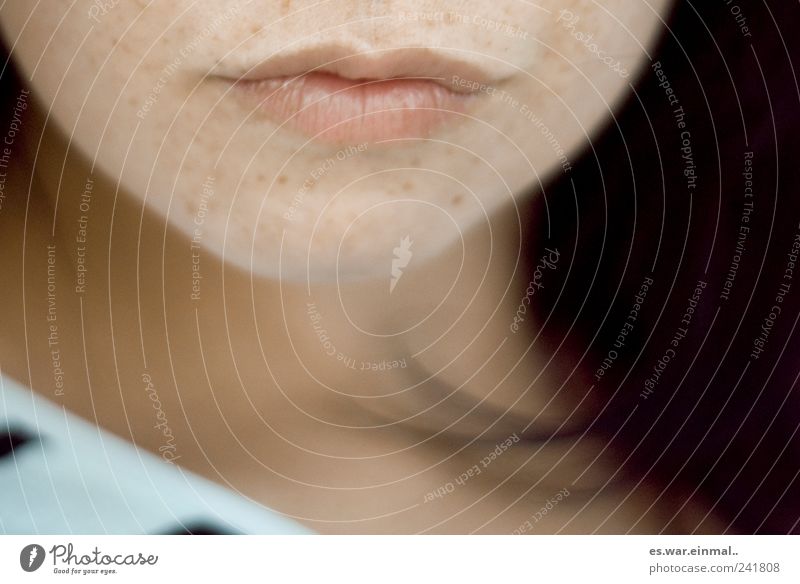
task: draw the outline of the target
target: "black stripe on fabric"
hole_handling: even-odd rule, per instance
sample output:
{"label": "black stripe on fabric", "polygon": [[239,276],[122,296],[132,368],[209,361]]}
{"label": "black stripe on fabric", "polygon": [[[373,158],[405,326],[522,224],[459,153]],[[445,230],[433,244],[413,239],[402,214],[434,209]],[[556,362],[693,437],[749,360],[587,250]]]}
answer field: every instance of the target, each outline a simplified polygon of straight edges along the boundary
{"label": "black stripe on fabric", "polygon": [[21,447],[27,443],[33,440],[32,436],[20,430],[15,429],[11,429],[7,427],[0,427],[0,459],[7,456],[11,456],[15,450]]}
{"label": "black stripe on fabric", "polygon": [[239,533],[224,530],[210,523],[202,522],[193,522],[180,525],[176,525],[170,529],[160,533],[162,535],[234,535]]}

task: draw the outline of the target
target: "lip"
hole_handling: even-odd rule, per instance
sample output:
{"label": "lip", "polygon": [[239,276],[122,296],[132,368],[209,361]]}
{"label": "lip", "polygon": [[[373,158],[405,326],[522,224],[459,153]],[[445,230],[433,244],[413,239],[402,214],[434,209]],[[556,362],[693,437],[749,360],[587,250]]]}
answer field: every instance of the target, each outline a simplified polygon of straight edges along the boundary
{"label": "lip", "polygon": [[[249,67],[244,63],[225,64],[215,75],[230,83],[234,92],[259,116],[323,142],[341,143],[370,142],[403,138],[424,138],[445,124],[456,124],[478,96],[472,88],[490,86],[500,81],[496,75],[489,74],[484,66],[431,49],[405,49],[352,53],[342,46],[327,46],[274,56]],[[471,83],[457,83],[464,79]]]}

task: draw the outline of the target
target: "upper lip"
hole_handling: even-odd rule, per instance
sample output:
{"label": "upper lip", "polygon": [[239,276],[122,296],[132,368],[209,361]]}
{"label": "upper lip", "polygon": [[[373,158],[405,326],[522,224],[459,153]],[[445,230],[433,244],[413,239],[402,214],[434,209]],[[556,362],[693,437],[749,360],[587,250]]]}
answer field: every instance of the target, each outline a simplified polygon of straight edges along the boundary
{"label": "upper lip", "polygon": [[[305,48],[289,52],[276,53],[264,59],[251,60],[233,57],[219,62],[212,73],[217,76],[239,81],[256,81],[275,78],[294,77],[314,72],[330,74],[353,80],[376,80],[406,78],[426,79],[439,84],[455,92],[464,93],[474,92],[481,86],[491,86],[513,73],[508,67],[498,66],[489,67],[480,56],[473,57],[457,55],[450,51],[429,47],[389,49],[357,50],[340,44],[328,44]],[[457,83],[459,78],[472,82],[468,85]]]}

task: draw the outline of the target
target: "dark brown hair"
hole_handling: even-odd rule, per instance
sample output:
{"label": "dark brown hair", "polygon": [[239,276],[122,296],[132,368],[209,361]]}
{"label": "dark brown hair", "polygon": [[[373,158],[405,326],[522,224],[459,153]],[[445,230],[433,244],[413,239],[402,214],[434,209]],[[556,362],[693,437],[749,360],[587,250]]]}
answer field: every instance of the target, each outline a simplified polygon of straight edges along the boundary
{"label": "dark brown hair", "polygon": [[534,208],[532,255],[545,246],[559,246],[564,267],[559,285],[547,288],[538,307],[543,342],[561,349],[557,357],[578,363],[604,401],[588,430],[605,433],[619,458],[620,470],[635,479],[659,485],[665,496],[702,497],[735,533],[795,533],[800,531],[800,436],[800,401],[796,387],[800,360],[797,324],[800,306],[800,259],[793,254],[800,245],[800,95],[794,63],[800,52],[795,26],[800,22],[800,6],[795,2],[677,2],[660,45],[624,107],[570,171],[553,180]]}

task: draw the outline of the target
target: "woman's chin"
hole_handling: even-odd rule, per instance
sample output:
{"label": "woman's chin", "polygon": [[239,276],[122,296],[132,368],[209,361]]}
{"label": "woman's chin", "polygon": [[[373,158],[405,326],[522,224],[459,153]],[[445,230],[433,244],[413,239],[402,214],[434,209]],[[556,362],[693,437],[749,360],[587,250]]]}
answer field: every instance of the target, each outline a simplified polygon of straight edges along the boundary
{"label": "woman's chin", "polygon": [[[245,272],[255,279],[280,281],[290,285],[300,283],[314,284],[359,282],[385,280],[388,288],[392,280],[398,280],[409,265],[415,269],[431,259],[431,253],[420,253],[418,257],[413,255],[413,242],[411,247],[401,238],[394,247],[398,252],[390,250],[388,254],[366,248],[341,250],[337,246],[327,247],[304,244],[296,245],[274,245],[260,251],[248,249],[224,249],[225,270],[232,268]],[[222,256],[222,250],[212,250],[215,255]]]}

